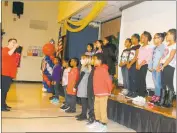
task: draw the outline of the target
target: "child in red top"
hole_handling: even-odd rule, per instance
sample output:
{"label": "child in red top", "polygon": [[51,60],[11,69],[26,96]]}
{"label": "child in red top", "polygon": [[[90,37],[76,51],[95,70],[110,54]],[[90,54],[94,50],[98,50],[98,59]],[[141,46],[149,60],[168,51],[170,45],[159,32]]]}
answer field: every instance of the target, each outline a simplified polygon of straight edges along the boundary
{"label": "child in red top", "polygon": [[103,55],[100,53],[95,55],[95,60],[94,64],[95,68],[93,80],[93,87],[95,98],[94,106],[95,120],[96,120],[93,124],[89,125],[89,129],[90,128],[96,129],[96,132],[106,132],[107,128],[107,103],[108,97],[111,93],[112,89],[112,81],[109,75],[108,70],[108,66],[104,64],[102,64],[103,60]]}
{"label": "child in red top", "polygon": [[72,68],[70,72],[69,71],[68,80],[68,84],[66,90],[67,92],[69,105],[69,109],[68,109],[64,112],[69,113],[75,113],[76,111],[76,91],[75,86],[79,78],[79,72],[78,68],[77,68],[79,64],[79,60],[77,58],[73,58],[72,60],[71,58],[70,65]]}

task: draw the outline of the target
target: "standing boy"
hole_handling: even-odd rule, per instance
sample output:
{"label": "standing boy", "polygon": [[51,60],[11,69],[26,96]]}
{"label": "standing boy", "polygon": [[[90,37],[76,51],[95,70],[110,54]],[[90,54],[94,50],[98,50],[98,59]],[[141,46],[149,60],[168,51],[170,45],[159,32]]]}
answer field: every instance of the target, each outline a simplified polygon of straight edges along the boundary
{"label": "standing boy", "polygon": [[108,97],[111,93],[112,89],[112,81],[109,75],[108,70],[108,66],[104,64],[103,63],[103,55],[100,53],[95,55],[95,62],[94,64],[95,68],[93,80],[93,86],[95,98],[94,107],[95,119],[96,121],[92,124],[87,127],[94,129],[95,129],[96,132],[106,132],[107,130],[107,105]]}
{"label": "standing boy", "polygon": [[66,90],[68,95],[67,96],[69,104],[69,109],[64,112],[69,113],[75,113],[76,111],[76,89],[74,88],[79,78],[79,73],[78,66],[79,62],[77,58],[73,58],[72,60],[71,58],[70,65],[72,68],[68,76],[68,83],[67,88]]}
{"label": "standing boy", "polygon": [[55,58],[54,61],[55,66],[54,66],[51,78],[52,78],[52,80],[54,87],[54,91],[55,93],[53,99],[50,101],[54,104],[58,104],[59,102],[59,88],[61,79],[62,69],[61,64],[61,60],[60,62],[58,58]]}

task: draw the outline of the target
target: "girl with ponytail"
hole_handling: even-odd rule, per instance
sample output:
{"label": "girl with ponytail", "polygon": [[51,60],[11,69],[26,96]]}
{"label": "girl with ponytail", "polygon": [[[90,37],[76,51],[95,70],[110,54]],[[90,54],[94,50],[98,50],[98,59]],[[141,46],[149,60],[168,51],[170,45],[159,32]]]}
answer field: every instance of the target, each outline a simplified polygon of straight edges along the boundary
{"label": "girl with ponytail", "polygon": [[86,120],[87,119],[87,115],[88,101],[87,91],[88,79],[90,74],[91,68],[90,61],[91,63],[91,57],[88,55],[82,55],[81,58],[81,62],[80,60],[82,67],[81,65],[80,76],[79,81],[77,83],[75,87],[76,89],[77,87],[77,97],[81,98],[82,111],[81,114],[80,114],[76,116],[77,120],[82,121],[82,120]]}

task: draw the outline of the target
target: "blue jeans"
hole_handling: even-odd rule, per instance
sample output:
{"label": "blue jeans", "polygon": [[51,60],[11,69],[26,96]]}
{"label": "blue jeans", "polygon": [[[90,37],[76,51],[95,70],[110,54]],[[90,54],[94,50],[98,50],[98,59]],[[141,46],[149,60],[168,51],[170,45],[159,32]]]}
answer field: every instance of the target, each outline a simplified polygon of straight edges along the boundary
{"label": "blue jeans", "polygon": [[162,87],[161,80],[161,72],[153,71],[152,74],[153,80],[155,87],[155,94],[156,96],[160,96],[161,91]]}
{"label": "blue jeans", "polygon": [[124,65],[121,69],[123,78],[123,84],[125,89],[129,89],[129,83],[128,74],[128,70]]}

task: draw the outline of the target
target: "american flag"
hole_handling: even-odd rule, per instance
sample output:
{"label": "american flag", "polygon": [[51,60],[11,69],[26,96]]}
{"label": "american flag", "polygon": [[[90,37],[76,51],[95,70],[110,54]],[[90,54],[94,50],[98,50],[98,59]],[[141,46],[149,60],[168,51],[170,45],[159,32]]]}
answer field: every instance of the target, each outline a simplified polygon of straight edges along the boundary
{"label": "american flag", "polygon": [[61,41],[62,43],[61,31],[62,31],[62,27],[60,27],[59,32],[58,41],[58,43],[59,45]]}

